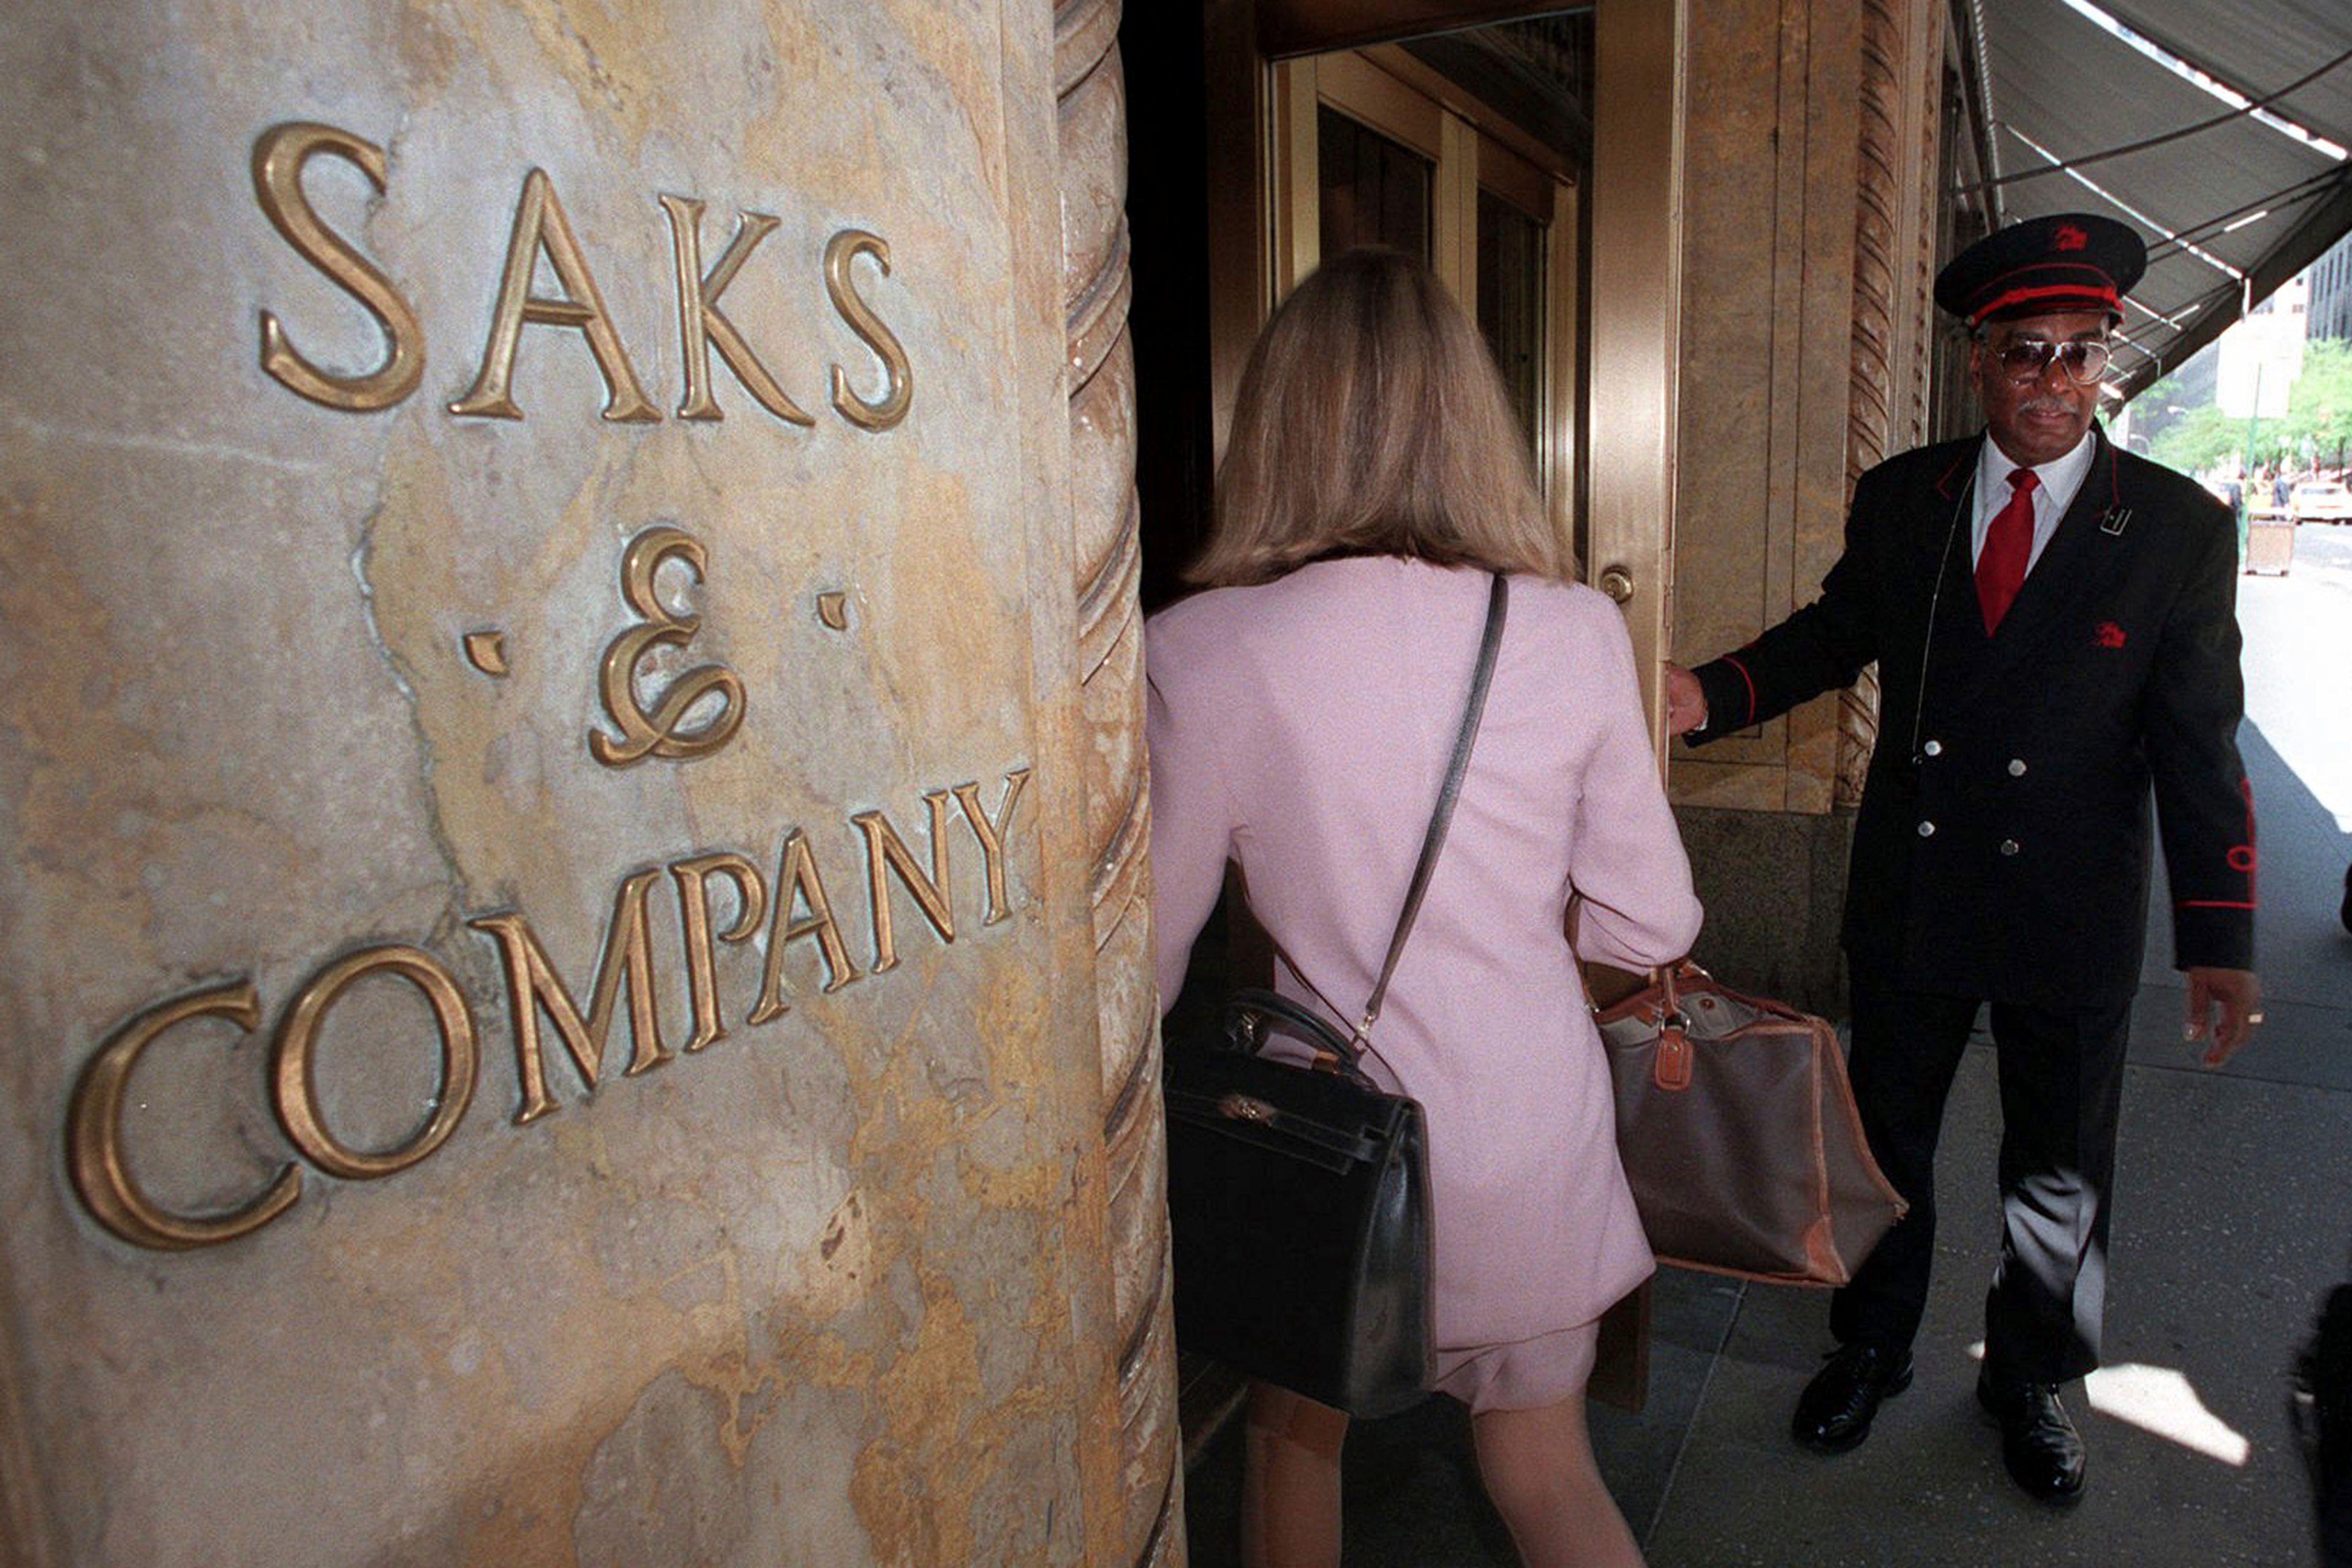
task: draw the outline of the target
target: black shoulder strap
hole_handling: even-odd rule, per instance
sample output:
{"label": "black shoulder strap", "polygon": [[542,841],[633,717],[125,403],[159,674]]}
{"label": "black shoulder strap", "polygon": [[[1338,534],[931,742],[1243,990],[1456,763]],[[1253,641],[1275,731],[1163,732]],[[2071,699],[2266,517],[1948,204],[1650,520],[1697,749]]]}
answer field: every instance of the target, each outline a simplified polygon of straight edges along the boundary
{"label": "black shoulder strap", "polygon": [[1358,1046],[1365,1042],[1381,1011],[1389,982],[1414,924],[1444,841],[1480,723],[1507,613],[1508,578],[1499,571],[1493,574],[1483,639],[1448,771],[1427,829],[1412,884],[1390,943],[1383,967],[1353,1034]]}

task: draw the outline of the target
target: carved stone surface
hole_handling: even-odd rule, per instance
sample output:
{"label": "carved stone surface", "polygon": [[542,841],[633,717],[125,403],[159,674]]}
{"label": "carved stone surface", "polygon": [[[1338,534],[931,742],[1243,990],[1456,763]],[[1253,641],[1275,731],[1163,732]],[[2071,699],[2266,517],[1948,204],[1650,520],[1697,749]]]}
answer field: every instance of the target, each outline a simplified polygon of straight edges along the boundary
{"label": "carved stone surface", "polygon": [[[1677,393],[1675,642],[1676,657],[1692,663],[1741,645],[1811,597],[1842,543],[1853,300],[1855,0],[1729,0],[1692,8],[1688,23],[1689,116],[1685,129],[1683,375]],[[1837,749],[1833,700],[1824,700],[1670,763],[1677,801],[1761,812],[1816,813],[1829,809]]]}
{"label": "carved stone surface", "polygon": [[[1854,281],[1847,483],[1887,458],[1899,433],[1895,409],[1898,344],[1897,312],[1908,305],[1909,270],[1902,266],[1915,234],[1903,201],[1912,147],[1903,134],[1904,101],[1912,76],[1903,68],[1906,39],[1895,0],[1863,0]],[[1877,728],[1877,687],[1874,671],[1839,697],[1836,801],[1843,807],[1857,806]]]}
{"label": "carved stone surface", "polygon": [[[1675,656],[1689,662],[1738,647],[1811,599],[1841,550],[1857,416],[1884,403],[1880,369],[1854,352],[1884,344],[1886,329],[1856,308],[1893,221],[1857,195],[1872,115],[1861,88],[1876,39],[1864,30],[1864,0],[1711,0],[1689,12],[1689,120],[1685,132],[1685,374],[1678,390]],[[1834,929],[1849,820],[1833,811],[1849,739],[1846,699],[1826,695],[1759,728],[1670,758],[1670,784],[1710,915],[1697,954],[1709,966],[1832,1014],[1843,1004]]]}
{"label": "carved stone surface", "polygon": [[[1921,0],[1862,0],[1853,312],[1847,474],[1848,487],[1866,469],[1924,437],[1932,258],[1927,243],[1934,231],[1933,132],[1940,82],[1940,9]],[[1874,668],[1840,696],[1835,801],[1841,807],[1857,807],[1879,726],[1879,688]]]}
{"label": "carved stone surface", "polygon": [[1120,1381],[1118,1562],[1141,1564],[1181,1563],[1184,1554],[1174,1346],[1168,1281],[1164,1136],[1159,1086],[1158,1013],[1151,963],[1148,870],[1149,803],[1143,745],[1142,623],[1137,595],[1141,553],[1135,494],[1134,371],[1126,322],[1129,294],[1126,223],[1125,89],[1118,44],[1118,0],[1064,0],[1057,12],[1056,76],[1062,167],[1063,289],[1071,389],[1071,514],[1084,716],[1085,788],[1101,1052],[1101,1113],[1110,1198],[1108,1234]]}
{"label": "carved stone surface", "polygon": [[[1116,5],[1045,0],[386,5],[26,0],[0,29],[0,1559],[30,1565],[1086,1564],[1181,1558],[1149,971],[1124,293]],[[272,202],[250,165],[273,126],[335,128]],[[410,313],[372,310],[316,258],[340,247],[377,272]],[[296,1179],[293,1203],[228,1240],[204,1226]],[[397,390],[382,318],[423,358],[412,392]],[[504,330],[515,418],[493,416]],[[684,417],[698,375],[722,418]]]}

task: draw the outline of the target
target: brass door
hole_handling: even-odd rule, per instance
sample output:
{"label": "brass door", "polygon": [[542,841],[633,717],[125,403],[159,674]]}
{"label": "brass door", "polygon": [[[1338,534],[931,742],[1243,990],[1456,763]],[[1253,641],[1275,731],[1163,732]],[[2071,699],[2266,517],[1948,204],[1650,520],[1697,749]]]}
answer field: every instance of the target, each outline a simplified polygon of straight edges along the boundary
{"label": "brass door", "polygon": [[1686,111],[1683,55],[1687,0],[1601,0],[1597,7],[1593,175],[1590,190],[1591,303],[1587,369],[1589,467],[1584,487],[1589,529],[1588,573],[1625,611],[1660,754],[1665,743],[1660,671],[1671,641],[1675,485],[1673,436],[1680,371],[1683,129]]}
{"label": "brass door", "polygon": [[1390,44],[1266,61],[1240,7],[1209,29],[1212,122],[1254,129],[1214,135],[1211,151],[1212,373],[1214,446],[1221,452],[1242,360],[1266,310],[1332,247],[1374,237],[1424,255],[1485,328],[1528,426],[1547,506],[1590,581],[1615,598],[1626,615],[1661,750],[1664,742],[1656,674],[1670,641],[1675,489],[1672,441],[1680,358],[1680,211],[1685,0],[1599,0],[1594,16],[1591,159],[1580,168],[1403,47]]}
{"label": "brass door", "polygon": [[1275,185],[1271,228],[1276,298],[1318,266],[1322,257],[1364,242],[1388,245],[1426,259],[1479,323],[1521,416],[1553,523],[1583,558],[1583,522],[1575,475],[1580,411],[1577,330],[1579,294],[1578,172],[1566,160],[1476,104],[1401,49],[1384,47],[1314,56],[1278,64],[1273,69]]}

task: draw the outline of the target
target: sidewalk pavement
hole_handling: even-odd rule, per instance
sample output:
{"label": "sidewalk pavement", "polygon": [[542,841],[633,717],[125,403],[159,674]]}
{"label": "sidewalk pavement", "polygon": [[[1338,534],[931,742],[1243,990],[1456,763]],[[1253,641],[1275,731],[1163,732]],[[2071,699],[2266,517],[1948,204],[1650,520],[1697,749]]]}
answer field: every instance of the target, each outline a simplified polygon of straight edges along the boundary
{"label": "sidewalk pavement", "polygon": [[[2352,944],[2336,919],[2352,840],[2249,722],[2241,739],[2261,810],[2263,899],[2257,934],[2268,1021],[2256,1041],[2221,1071],[2202,1070],[2179,1038],[2183,997],[2162,910],[2154,914],[2125,1089],[2103,1370],[2065,1394],[2090,1451],[2086,1496],[2071,1510],[2034,1504],[2006,1479],[1996,1433],[1972,1401],[1982,1297],[1999,1242],[1994,1170],[1999,1122],[1991,1047],[1973,1043],[1954,1088],[1939,1163],[1939,1257],[1913,1387],[1884,1406],[1868,1443],[1834,1459],[1798,1450],[1786,1434],[1792,1402],[1829,1346],[1826,1294],[1663,1269],[1655,1289],[1650,1403],[1638,1415],[1594,1406],[1591,1424],[1602,1469],[1654,1568],[2019,1568],[2041,1564],[2288,1568],[2315,1562],[2307,1486],[2287,1423],[2288,1373],[2326,1289],[2352,1273]],[[1348,1568],[1509,1568],[1517,1559],[1477,1484],[1465,1415],[1441,1397],[1351,1433],[1346,1469]],[[1235,1423],[1188,1476],[1188,1531],[1194,1568],[1234,1563],[1240,1433]]]}

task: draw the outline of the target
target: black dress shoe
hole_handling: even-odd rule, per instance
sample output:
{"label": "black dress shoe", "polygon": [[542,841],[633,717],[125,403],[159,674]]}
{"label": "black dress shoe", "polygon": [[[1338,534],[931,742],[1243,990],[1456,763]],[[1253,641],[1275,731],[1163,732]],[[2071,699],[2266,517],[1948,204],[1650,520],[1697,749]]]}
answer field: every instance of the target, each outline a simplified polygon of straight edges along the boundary
{"label": "black dress shoe", "polygon": [[2003,1460],[2011,1478],[2030,1495],[2045,1501],[2070,1503],[2081,1497],[2087,1458],[2084,1443],[2058,1397],[2055,1384],[1999,1381],[1980,1373],[1976,1397],[2001,1428]]}
{"label": "black dress shoe", "polygon": [[1898,1355],[1867,1343],[1843,1345],[1829,1357],[1828,1364],[1811,1381],[1798,1401],[1790,1433],[1799,1445],[1824,1454],[1843,1453],[1858,1446],[1867,1436],[1881,1400],[1901,1393],[1913,1380],[1913,1362],[1907,1353]]}

